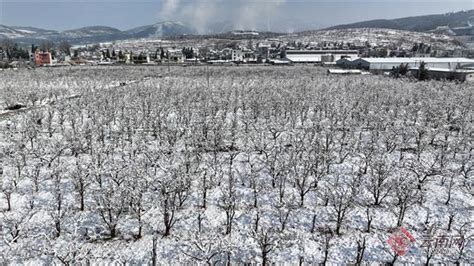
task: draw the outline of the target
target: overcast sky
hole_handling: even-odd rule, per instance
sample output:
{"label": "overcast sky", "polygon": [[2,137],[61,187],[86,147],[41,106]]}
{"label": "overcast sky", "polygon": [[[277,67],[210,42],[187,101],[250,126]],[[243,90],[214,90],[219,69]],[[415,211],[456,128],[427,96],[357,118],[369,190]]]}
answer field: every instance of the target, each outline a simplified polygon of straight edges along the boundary
{"label": "overcast sky", "polygon": [[313,28],[315,29],[332,25],[347,23],[371,19],[386,18],[394,18],[419,15],[434,14],[474,9],[474,0],[437,0],[433,1],[421,0],[338,0],[334,1],[326,0],[153,0],[20,0],[0,0],[0,24],[22,26],[30,26],[58,30],[62,30],[95,25],[104,25],[118,28],[123,30],[167,20],[180,21],[187,23],[202,31],[214,24],[224,22],[231,23],[234,28],[241,29],[258,29],[273,28],[277,25],[291,31],[295,27]]}

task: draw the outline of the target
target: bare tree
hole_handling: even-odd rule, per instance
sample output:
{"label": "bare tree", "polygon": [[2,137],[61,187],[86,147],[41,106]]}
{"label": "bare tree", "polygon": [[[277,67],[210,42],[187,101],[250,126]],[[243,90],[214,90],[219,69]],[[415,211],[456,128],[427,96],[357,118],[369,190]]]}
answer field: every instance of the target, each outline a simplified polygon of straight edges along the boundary
{"label": "bare tree", "polygon": [[79,210],[84,212],[85,208],[85,200],[86,192],[91,183],[90,182],[90,175],[88,171],[78,164],[77,163],[76,168],[72,174],[72,180],[76,194],[77,194],[79,202]]}
{"label": "bare tree", "polygon": [[436,237],[437,229],[436,225],[433,225],[429,227],[425,236],[426,238],[426,242],[425,240],[423,246],[422,244],[423,249],[422,249],[425,254],[425,264],[426,266],[430,265],[430,262],[433,257],[434,256],[439,252],[438,241],[433,241]]}
{"label": "bare tree", "polygon": [[53,207],[54,207],[52,211],[50,211],[50,215],[54,221],[55,233],[55,237],[60,237],[62,230],[62,221],[65,217],[67,213],[66,208],[62,205],[64,205],[64,189],[62,183],[62,176],[61,178],[62,172],[54,172],[53,175],[54,188],[53,195],[55,203]]}
{"label": "bare tree", "polygon": [[268,265],[270,264],[270,260],[269,255],[278,247],[278,243],[279,239],[278,234],[273,228],[263,228],[261,227],[259,231],[254,231],[252,236],[257,243],[260,249],[260,256],[262,261],[262,265]]}
{"label": "bare tree", "polygon": [[356,179],[352,177],[345,177],[348,179],[344,179],[340,176],[337,176],[334,181],[328,182],[327,187],[327,196],[329,200],[329,204],[335,216],[335,220],[336,224],[335,229],[335,233],[339,236],[341,233],[341,228],[346,218],[348,213],[351,211],[355,204],[355,197],[358,186]]}
{"label": "bare tree", "polygon": [[117,226],[120,220],[124,213],[126,205],[127,198],[123,191],[119,189],[115,188],[116,189],[104,189],[95,196],[95,200],[97,205],[97,210],[100,217],[108,229],[110,238],[115,238],[117,235]]}
{"label": "bare tree", "polygon": [[362,239],[358,238],[356,242],[357,244],[357,249],[355,263],[357,265],[361,265],[363,261],[366,248],[366,236],[363,236]]}
{"label": "bare tree", "polygon": [[402,225],[405,217],[406,211],[412,206],[416,203],[416,197],[419,192],[412,187],[409,183],[411,181],[408,180],[404,181],[398,181],[396,185],[394,208],[395,206],[395,212],[397,216],[397,227]]}
{"label": "bare tree", "polygon": [[61,41],[58,45],[58,50],[61,52],[66,54],[67,55],[71,55],[70,52],[72,45],[67,41]]}
{"label": "bare tree", "polygon": [[222,240],[219,236],[215,235],[213,237],[207,238],[199,234],[195,234],[193,238],[185,242],[187,244],[181,245],[180,250],[183,254],[192,259],[198,262],[203,262],[209,265],[214,265],[220,262],[222,258],[220,257],[224,251],[222,244]]}
{"label": "bare tree", "polygon": [[[303,207],[304,205],[305,196],[310,192],[316,190],[319,182],[323,175],[324,171],[320,165],[322,164],[321,160],[322,158],[318,156],[304,155],[300,153],[297,158],[294,158],[291,168],[293,175],[295,176],[294,181],[299,194],[300,200],[300,207]],[[310,152],[313,153],[313,151]]]}
{"label": "bare tree", "polygon": [[319,229],[318,240],[322,246],[323,254],[323,260],[320,265],[326,265],[330,256],[331,250],[334,244],[333,241],[335,235],[333,231],[328,227],[324,227]]}
{"label": "bare tree", "polygon": [[448,205],[450,203],[452,191],[454,186],[455,186],[455,182],[454,177],[455,177],[455,173],[451,173],[450,176],[450,180],[448,186],[448,193],[447,198],[445,204]]}
{"label": "bare tree", "polygon": [[382,157],[382,158],[376,161],[370,163],[370,172],[367,176],[366,181],[366,185],[369,193],[373,199],[373,205],[377,206],[381,204],[383,201],[389,194],[392,189],[392,183],[390,182],[391,172],[393,171],[393,167],[386,161],[387,159]]}
{"label": "bare tree", "polygon": [[424,186],[429,180],[432,177],[440,174],[440,171],[436,168],[437,160],[433,160],[430,162],[426,162],[421,158],[418,160],[411,160],[408,164],[407,169],[414,174],[417,180],[417,188],[420,192],[419,194],[420,198],[419,202],[422,203],[424,198]]}
{"label": "bare tree", "polygon": [[289,201],[283,204],[276,206],[277,211],[278,221],[280,225],[280,232],[283,233],[286,229],[287,224],[290,217],[291,212],[297,208],[291,203],[291,198]]}
{"label": "bare tree", "polygon": [[160,198],[161,210],[163,214],[163,221],[164,229],[163,236],[170,236],[172,228],[176,222],[176,217],[175,217],[178,205],[177,194],[175,188],[171,184],[167,183],[162,185],[160,189]]}
{"label": "bare tree", "polygon": [[147,206],[145,204],[145,199],[144,199],[147,188],[146,181],[139,175],[133,175],[128,185],[129,191],[130,205],[131,213],[137,221],[138,227],[137,233],[135,236],[136,240],[142,238],[143,232],[143,216],[147,210]]}
{"label": "bare tree", "polygon": [[51,51],[54,46],[54,43],[53,42],[48,40],[46,40],[42,41],[39,45],[39,49],[43,51]]}
{"label": "bare tree", "polygon": [[29,221],[35,213],[25,209],[19,211],[14,213],[2,213],[3,219],[3,227],[2,225],[3,232],[7,235],[4,239],[8,246],[14,243],[17,243],[20,238],[27,235],[27,227]]}
{"label": "bare tree", "polygon": [[6,211],[8,212],[12,210],[12,206],[11,202],[13,191],[13,186],[8,182],[6,182],[2,180],[0,180],[1,181],[3,181],[0,184],[2,193],[5,198],[7,205]]}
{"label": "bare tree", "polygon": [[231,234],[232,230],[232,226],[234,221],[234,217],[236,212],[236,207],[237,205],[235,195],[233,190],[229,190],[225,192],[224,191],[220,200],[219,207],[224,211],[226,216],[225,225],[225,233],[226,235]]}

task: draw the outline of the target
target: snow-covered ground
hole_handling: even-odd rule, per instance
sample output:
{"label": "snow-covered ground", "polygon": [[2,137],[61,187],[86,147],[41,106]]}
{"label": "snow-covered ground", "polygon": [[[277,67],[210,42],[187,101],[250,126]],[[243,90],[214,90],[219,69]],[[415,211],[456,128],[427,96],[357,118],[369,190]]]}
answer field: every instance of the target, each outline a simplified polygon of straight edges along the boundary
{"label": "snow-covered ground", "polygon": [[[473,88],[467,84],[434,81],[420,82],[376,76],[327,76],[322,68],[306,66],[284,67],[173,67],[170,72],[164,67],[91,67],[4,71],[0,72],[0,92],[2,109],[9,104],[21,102],[32,109],[0,117],[0,237],[0,264],[30,263],[35,265],[84,263],[173,264],[240,263],[387,263],[468,263],[473,261],[472,224]],[[397,256],[387,241],[401,225],[416,238],[403,255]],[[450,240],[462,237],[464,241],[440,245],[443,236]]]}
{"label": "snow-covered ground", "polygon": [[463,48],[462,46],[454,37],[442,34],[428,33],[408,31],[388,29],[370,28],[358,28],[356,29],[334,30],[311,31],[301,34],[298,36],[292,36],[290,40],[294,41],[307,43],[308,42],[321,42],[325,41],[330,42],[339,42],[363,44],[367,42],[372,45],[390,47],[393,49],[411,49],[415,43],[429,43],[433,48],[447,50],[459,49]]}

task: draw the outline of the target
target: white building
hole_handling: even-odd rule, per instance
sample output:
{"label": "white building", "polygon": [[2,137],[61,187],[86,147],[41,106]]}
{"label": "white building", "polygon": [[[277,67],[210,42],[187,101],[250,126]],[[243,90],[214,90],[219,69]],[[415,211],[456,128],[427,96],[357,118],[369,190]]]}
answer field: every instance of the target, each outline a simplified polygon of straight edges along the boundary
{"label": "white building", "polygon": [[398,67],[402,64],[408,64],[408,68],[419,68],[420,64],[424,61],[426,68],[440,68],[453,70],[458,69],[474,64],[474,59],[460,58],[442,58],[420,57],[412,58],[360,58],[351,62],[350,65],[355,68],[359,68],[377,72],[378,71],[391,71],[394,67]]}
{"label": "white building", "polygon": [[236,50],[232,50],[231,57],[231,61],[237,63],[256,63],[257,61],[257,59],[253,51],[249,50],[244,50],[238,49]]}
{"label": "white building", "polygon": [[354,69],[328,69],[327,74],[330,75],[360,75],[371,74],[368,72],[363,72],[362,70]]}
{"label": "white building", "polygon": [[[427,68],[428,73],[428,77],[431,79],[442,80],[455,80],[463,82],[467,82],[471,83],[473,81],[474,75],[474,70],[463,69],[459,69],[453,70],[454,69],[434,68]],[[419,74],[419,69],[417,68],[413,68],[408,70],[413,74],[411,75],[418,76]]]}
{"label": "white building", "polygon": [[358,58],[358,51],[354,50],[286,50],[286,58],[294,63],[315,63],[330,62],[334,62],[342,58]]}
{"label": "white building", "polygon": [[236,62],[243,62],[244,60],[245,52],[241,50],[232,50],[232,56],[231,61]]}
{"label": "white building", "polygon": [[171,61],[169,62],[184,63],[185,55],[184,57],[183,53],[181,49],[169,49],[167,52],[167,60]]}

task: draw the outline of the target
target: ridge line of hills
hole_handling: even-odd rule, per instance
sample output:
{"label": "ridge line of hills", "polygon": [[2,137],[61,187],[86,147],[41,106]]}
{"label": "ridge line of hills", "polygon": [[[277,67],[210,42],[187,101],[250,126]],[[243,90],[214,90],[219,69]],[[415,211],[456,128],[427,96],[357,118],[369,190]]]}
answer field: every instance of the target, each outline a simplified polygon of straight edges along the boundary
{"label": "ridge line of hills", "polygon": [[441,33],[451,35],[474,35],[474,9],[470,10],[451,13],[431,15],[406,17],[395,19],[378,19],[346,24],[338,25],[327,28],[324,30],[334,30],[358,28],[378,28],[402,30],[420,32],[428,32]]}
{"label": "ridge line of hills", "polygon": [[[106,42],[118,40],[149,38],[173,38],[185,36],[211,37],[220,36],[226,36],[226,34],[218,32],[204,35],[199,35],[196,30],[180,22],[165,21],[150,25],[135,28],[123,31],[112,27],[104,26],[93,26],[63,31],[50,30],[33,27],[26,27],[8,26],[0,25],[0,39],[11,39],[17,42],[24,43],[34,43],[42,40],[61,41],[68,41],[72,43],[87,43]],[[474,8],[473,10],[463,11],[444,14],[409,17],[394,19],[380,19],[333,26],[323,30],[337,30],[361,28],[373,28],[390,29],[420,32],[426,32],[456,36],[474,36]],[[277,33],[265,32],[262,36],[271,36],[284,35],[284,33]],[[322,30],[304,31],[299,33],[317,32]]]}

